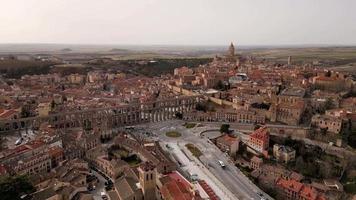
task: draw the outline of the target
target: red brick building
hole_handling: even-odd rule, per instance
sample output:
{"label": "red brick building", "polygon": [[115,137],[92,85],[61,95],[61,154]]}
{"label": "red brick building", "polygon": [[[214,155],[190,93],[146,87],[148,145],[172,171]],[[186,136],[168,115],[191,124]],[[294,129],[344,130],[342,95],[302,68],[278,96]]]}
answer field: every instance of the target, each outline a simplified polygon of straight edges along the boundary
{"label": "red brick building", "polygon": [[269,133],[267,129],[268,128],[264,126],[256,130],[251,134],[249,136],[248,144],[249,148],[258,153],[263,154],[266,156],[269,145]]}

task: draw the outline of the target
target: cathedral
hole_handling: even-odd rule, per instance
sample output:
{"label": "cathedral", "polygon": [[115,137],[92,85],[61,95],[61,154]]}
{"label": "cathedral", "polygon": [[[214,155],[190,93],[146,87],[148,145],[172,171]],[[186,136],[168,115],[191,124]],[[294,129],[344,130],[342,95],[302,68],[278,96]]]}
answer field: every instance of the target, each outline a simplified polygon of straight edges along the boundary
{"label": "cathedral", "polygon": [[239,57],[236,53],[235,55],[235,47],[233,43],[231,41],[231,43],[228,49],[227,55],[225,55],[225,59],[223,60],[230,62],[235,62],[239,63]]}
{"label": "cathedral", "polygon": [[231,43],[226,54],[222,57],[217,56],[213,59],[216,61],[221,61],[221,60],[225,62],[237,62],[238,64],[239,60],[239,56],[236,54],[235,53],[235,47],[233,43],[231,41]]}

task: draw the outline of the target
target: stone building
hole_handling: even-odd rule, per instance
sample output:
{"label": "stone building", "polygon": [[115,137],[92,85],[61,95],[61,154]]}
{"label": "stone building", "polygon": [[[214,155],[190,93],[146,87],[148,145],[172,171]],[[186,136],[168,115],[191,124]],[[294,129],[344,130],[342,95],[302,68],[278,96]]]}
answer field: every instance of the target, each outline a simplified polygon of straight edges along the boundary
{"label": "stone building", "polygon": [[343,122],[342,118],[328,115],[314,115],[312,118],[312,125],[324,130],[328,132],[335,133],[337,134],[341,132],[342,128]]}
{"label": "stone building", "polygon": [[290,147],[282,145],[276,144],[273,147],[273,156],[279,161],[281,161],[287,163],[290,161],[293,161],[295,159],[296,151]]}
{"label": "stone building", "polygon": [[227,152],[230,156],[235,157],[237,152],[239,148],[239,139],[238,137],[234,137],[227,134],[225,134],[222,136],[217,138],[216,143],[218,148],[224,152]]}
{"label": "stone building", "polygon": [[250,168],[255,170],[259,170],[261,167],[263,163],[263,162],[262,158],[256,157],[258,156],[253,156],[253,157],[250,161]]}
{"label": "stone building", "polygon": [[144,197],[145,200],[155,200],[156,198],[156,186],[157,172],[155,166],[150,162],[145,162],[138,168],[139,174],[139,181],[142,188],[143,193]]}

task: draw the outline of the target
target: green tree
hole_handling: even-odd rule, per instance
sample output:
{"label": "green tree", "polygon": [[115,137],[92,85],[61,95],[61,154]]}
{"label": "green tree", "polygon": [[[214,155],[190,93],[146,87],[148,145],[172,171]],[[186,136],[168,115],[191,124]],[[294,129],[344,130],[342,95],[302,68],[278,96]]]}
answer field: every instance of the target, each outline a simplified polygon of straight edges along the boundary
{"label": "green tree", "polygon": [[349,135],[348,139],[348,143],[351,147],[356,148],[356,131],[354,131]]}
{"label": "green tree", "polygon": [[53,110],[54,109],[56,105],[53,99],[51,102],[51,109]]}
{"label": "green tree", "polygon": [[181,119],[183,118],[183,114],[179,112],[176,112],[175,115],[176,118]]}
{"label": "green tree", "polygon": [[2,200],[20,200],[21,196],[32,193],[36,190],[35,189],[26,176],[2,176],[4,177],[0,177],[0,195]]}
{"label": "green tree", "polygon": [[206,112],[207,110],[207,106],[204,104],[200,102],[196,104],[196,110]]}
{"label": "green tree", "polygon": [[230,129],[230,125],[228,124],[222,124],[220,128],[220,132],[223,133],[229,133],[230,132],[229,127]]}
{"label": "green tree", "polygon": [[219,80],[214,87],[214,89],[221,90],[225,89],[224,88],[224,85],[222,81],[220,80]]}

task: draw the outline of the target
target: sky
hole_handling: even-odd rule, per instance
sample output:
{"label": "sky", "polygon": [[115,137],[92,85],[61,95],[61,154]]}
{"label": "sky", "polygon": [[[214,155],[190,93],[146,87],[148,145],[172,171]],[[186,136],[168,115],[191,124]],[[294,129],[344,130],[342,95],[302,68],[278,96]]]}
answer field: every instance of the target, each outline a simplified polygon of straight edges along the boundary
{"label": "sky", "polygon": [[356,45],[356,0],[0,0],[0,43],[50,43],[83,44],[166,45],[225,45],[231,42],[241,45],[299,45],[312,44],[335,45]]}

